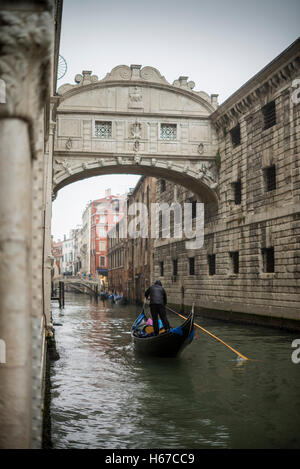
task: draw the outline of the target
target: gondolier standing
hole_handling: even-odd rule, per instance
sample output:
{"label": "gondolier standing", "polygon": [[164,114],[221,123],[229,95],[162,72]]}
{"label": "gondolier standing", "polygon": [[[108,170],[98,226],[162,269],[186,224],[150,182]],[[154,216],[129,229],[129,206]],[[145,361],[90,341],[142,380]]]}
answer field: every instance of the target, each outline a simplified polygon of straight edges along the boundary
{"label": "gondolier standing", "polygon": [[150,309],[153,322],[154,332],[155,336],[159,334],[158,316],[160,317],[166,332],[169,332],[170,326],[166,314],[165,306],[167,302],[167,296],[165,291],[162,285],[160,280],[157,280],[154,284],[147,289],[144,296],[148,299],[150,298]]}

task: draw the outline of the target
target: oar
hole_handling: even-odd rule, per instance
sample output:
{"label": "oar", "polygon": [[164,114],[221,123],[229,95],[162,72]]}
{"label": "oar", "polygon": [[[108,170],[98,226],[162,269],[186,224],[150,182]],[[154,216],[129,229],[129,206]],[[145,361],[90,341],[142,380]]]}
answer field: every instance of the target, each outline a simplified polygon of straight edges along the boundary
{"label": "oar", "polygon": [[[204,332],[206,333],[218,341],[222,343],[227,347],[241,358],[244,360],[250,360],[245,356],[243,355],[228,344],[221,339],[216,336],[196,323],[194,323],[194,325]],[[166,307],[167,309],[176,314],[182,318],[186,320],[187,318],[168,307]]]}

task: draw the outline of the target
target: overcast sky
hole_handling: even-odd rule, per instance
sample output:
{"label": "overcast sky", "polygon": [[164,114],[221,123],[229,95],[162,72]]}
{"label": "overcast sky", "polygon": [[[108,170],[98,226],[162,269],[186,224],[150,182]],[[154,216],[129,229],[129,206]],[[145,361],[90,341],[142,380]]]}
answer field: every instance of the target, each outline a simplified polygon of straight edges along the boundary
{"label": "overcast sky", "polygon": [[[154,66],[171,83],[181,75],[187,76],[196,83],[195,89],[218,94],[220,104],[248,80],[299,37],[300,4],[299,0],[184,0],[64,0],[61,37],[60,52],[67,62],[67,73],[57,84],[74,83],[74,76],[84,70],[90,70],[101,79],[116,66],[122,64],[126,65],[135,64]],[[81,213],[88,201],[102,196],[106,187],[111,187],[113,191],[120,193],[135,185],[138,178],[132,175],[118,175],[92,178],[75,183],[60,190],[53,204],[52,230],[55,240],[81,222]]]}

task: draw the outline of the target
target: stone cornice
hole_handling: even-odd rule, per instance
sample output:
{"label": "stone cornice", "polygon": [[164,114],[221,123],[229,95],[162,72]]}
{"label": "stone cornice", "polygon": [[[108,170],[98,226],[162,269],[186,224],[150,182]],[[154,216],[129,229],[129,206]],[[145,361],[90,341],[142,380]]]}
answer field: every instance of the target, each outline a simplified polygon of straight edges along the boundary
{"label": "stone cornice", "polygon": [[217,129],[218,130],[224,127],[235,125],[241,115],[247,113],[252,106],[259,103],[265,103],[270,95],[280,88],[289,83],[291,79],[295,78],[299,74],[300,66],[300,37],[297,40],[259,72],[248,81],[238,90],[227,99],[211,116],[212,119]]}
{"label": "stone cornice", "polygon": [[[55,149],[53,154],[58,157],[71,158],[92,158],[106,157],[113,158],[116,156],[116,152],[87,151],[67,150],[59,150]],[[192,160],[199,161],[200,158],[199,155],[179,154],[158,154],[158,155],[151,153],[141,153],[139,156],[142,158],[154,158],[158,160],[188,160]],[[118,157],[122,157],[126,158],[135,156],[133,152],[121,152],[123,153],[118,153]],[[215,161],[215,155],[204,155],[201,157],[201,161],[211,160]]]}
{"label": "stone cornice", "polygon": [[81,110],[63,109],[55,108],[55,115],[66,115],[71,114],[72,116],[77,115],[93,115],[110,116],[114,116],[116,121],[118,120],[118,116],[123,117],[143,118],[152,117],[156,118],[181,119],[198,120],[209,121],[210,117],[209,115],[203,115],[203,116],[187,114],[172,114],[169,112],[142,112],[138,113],[135,111],[113,111],[91,110],[89,109],[85,110]]}
{"label": "stone cornice", "polygon": [[218,95],[214,94],[210,96],[206,93],[202,91],[193,91],[194,82],[188,82],[186,77],[181,76],[179,79],[174,81],[172,85],[163,77],[157,69],[148,66],[141,68],[141,65],[132,65],[129,67],[125,65],[121,65],[116,67],[101,80],[98,80],[98,76],[92,75],[92,71],[85,71],[75,76],[75,82],[78,83],[73,85],[69,84],[62,85],[57,92],[60,97],[60,103],[75,94],[94,89],[113,86],[148,87],[164,89],[171,92],[183,94],[190,99],[202,104],[210,114],[216,109]]}

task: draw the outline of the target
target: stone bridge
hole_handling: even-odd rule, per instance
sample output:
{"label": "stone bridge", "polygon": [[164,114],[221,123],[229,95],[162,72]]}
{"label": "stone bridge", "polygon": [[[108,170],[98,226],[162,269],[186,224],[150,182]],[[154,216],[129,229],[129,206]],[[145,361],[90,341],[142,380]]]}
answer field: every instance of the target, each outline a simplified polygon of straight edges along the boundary
{"label": "stone bridge", "polygon": [[154,67],[135,65],[128,66],[122,65],[116,67],[101,80],[89,70],[75,76],[75,84],[64,84],[58,90],[58,96],[53,97],[54,108],[53,115],[57,122],[57,129],[54,144],[53,167],[53,190],[54,196],[59,189],[72,182],[97,175],[118,173],[143,175],[165,178],[187,187],[200,197],[202,201],[214,203],[218,200],[217,193],[218,180],[216,163],[217,139],[210,117],[217,107],[217,95],[209,95],[202,91],[193,91],[195,83],[182,76],[171,85]]}
{"label": "stone bridge", "polygon": [[87,290],[91,293],[95,295],[98,295],[99,289],[99,282],[90,280],[85,280],[78,278],[70,278],[68,279],[64,278],[60,280],[67,286],[71,286],[75,287],[76,290],[80,291]]}

